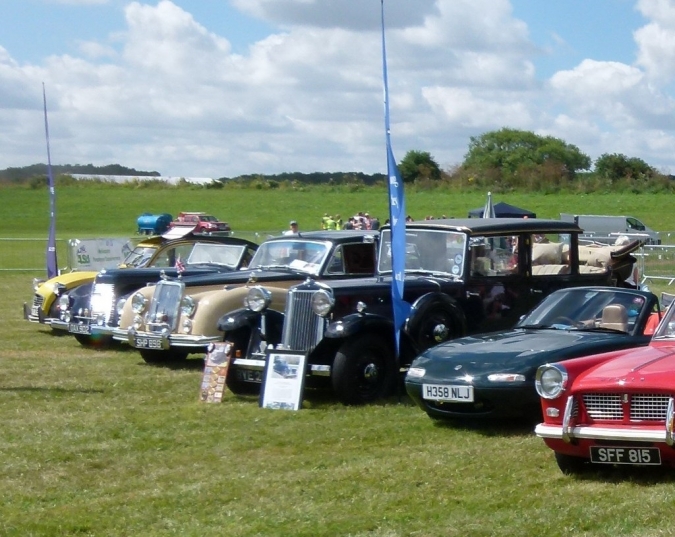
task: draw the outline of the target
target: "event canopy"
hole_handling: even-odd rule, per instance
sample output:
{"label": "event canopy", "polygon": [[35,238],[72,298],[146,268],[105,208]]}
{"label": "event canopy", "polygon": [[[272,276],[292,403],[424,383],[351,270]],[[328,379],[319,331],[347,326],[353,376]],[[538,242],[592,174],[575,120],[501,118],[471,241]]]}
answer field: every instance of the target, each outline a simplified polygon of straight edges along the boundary
{"label": "event canopy", "polygon": [[[536,218],[536,214],[525,209],[522,209],[504,202],[500,202],[493,205],[496,218],[521,218],[525,216],[529,218]],[[480,207],[469,211],[468,216],[474,218],[483,218],[484,207]]]}

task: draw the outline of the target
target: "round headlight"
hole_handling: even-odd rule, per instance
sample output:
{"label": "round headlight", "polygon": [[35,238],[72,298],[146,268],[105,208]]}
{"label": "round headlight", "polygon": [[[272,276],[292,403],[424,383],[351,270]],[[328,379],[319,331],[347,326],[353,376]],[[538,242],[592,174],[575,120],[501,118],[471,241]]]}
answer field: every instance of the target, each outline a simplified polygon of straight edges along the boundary
{"label": "round headlight", "polygon": [[250,309],[255,312],[260,312],[267,308],[271,301],[272,297],[271,292],[264,288],[259,286],[250,288],[244,303]]}
{"label": "round headlight", "polygon": [[126,304],[127,299],[128,298],[124,297],[118,300],[116,304],[116,310],[118,317],[121,317],[123,310],[125,304]]}
{"label": "round headlight", "polygon": [[332,309],[335,302],[333,296],[324,290],[319,290],[312,295],[311,302],[311,306],[314,313],[320,316],[324,317],[328,315]]}
{"label": "round headlight", "polygon": [[568,376],[564,367],[558,364],[541,366],[537,371],[535,385],[537,393],[543,398],[548,399],[553,399],[559,397],[564,390],[567,384]]}
{"label": "round headlight", "polygon": [[59,297],[57,301],[57,306],[60,311],[65,311],[69,308],[70,304],[70,299],[68,295],[64,294],[60,296]]}
{"label": "round headlight", "polygon": [[196,304],[194,299],[190,296],[186,294],[181,301],[181,310],[182,314],[187,315],[185,316],[191,317],[194,313],[196,309]]}
{"label": "round headlight", "polygon": [[136,313],[141,313],[146,305],[146,299],[143,294],[139,293],[135,293],[132,298],[132,310]]}

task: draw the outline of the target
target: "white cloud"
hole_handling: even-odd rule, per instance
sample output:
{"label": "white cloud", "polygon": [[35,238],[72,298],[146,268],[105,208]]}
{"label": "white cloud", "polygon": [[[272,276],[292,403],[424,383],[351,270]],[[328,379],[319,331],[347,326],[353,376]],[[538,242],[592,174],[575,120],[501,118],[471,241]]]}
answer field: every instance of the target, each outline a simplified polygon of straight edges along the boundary
{"label": "white cloud", "polygon": [[[20,65],[0,47],[0,151],[11,166],[44,161],[40,140],[43,135],[41,82],[46,82],[54,162],[116,163],[171,175],[212,176],[326,170],[382,171],[385,167],[380,6],[378,1],[336,0],[233,0],[241,9],[283,29],[251,45],[245,52],[234,53],[228,38],[207,29],[189,13],[168,0],[155,3],[131,2],[125,7],[126,27],[95,42],[80,42],[80,56],[50,56],[38,65]],[[429,151],[445,167],[461,162],[471,137],[502,127],[520,128],[562,138],[592,156],[621,150],[655,164],[672,162],[675,105],[666,85],[675,68],[670,33],[675,27],[671,3],[654,0],[637,2],[648,22],[635,33],[637,58],[635,65],[589,59],[544,81],[537,79],[533,59],[541,52],[530,40],[527,25],[514,17],[508,0],[421,0],[386,3],[387,41],[393,145],[399,159],[410,149]]]}

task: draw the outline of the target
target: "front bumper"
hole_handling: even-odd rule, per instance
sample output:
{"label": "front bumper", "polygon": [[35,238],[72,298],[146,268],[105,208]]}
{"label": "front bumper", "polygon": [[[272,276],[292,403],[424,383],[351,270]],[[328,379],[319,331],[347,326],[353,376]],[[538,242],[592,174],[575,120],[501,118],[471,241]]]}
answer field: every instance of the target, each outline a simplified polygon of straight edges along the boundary
{"label": "front bumper", "polygon": [[[263,371],[266,363],[265,358],[235,358],[232,363],[232,365],[242,370]],[[331,373],[331,365],[309,364],[308,367],[310,375],[328,377]]]}
{"label": "front bumper", "polygon": [[536,436],[545,439],[563,440],[567,441],[580,440],[619,441],[633,441],[642,442],[665,443],[672,446],[672,436],[668,434],[665,429],[628,429],[607,427],[587,426],[575,426],[566,428],[560,425],[550,425],[542,423],[535,427],[535,432]]}
{"label": "front bumper", "polygon": [[135,348],[141,349],[168,350],[172,348],[193,349],[197,352],[205,351],[209,344],[222,341],[222,335],[208,336],[176,334],[172,333],[168,335],[142,331],[136,331],[133,327],[123,331],[116,328],[113,332],[113,338],[124,342]]}

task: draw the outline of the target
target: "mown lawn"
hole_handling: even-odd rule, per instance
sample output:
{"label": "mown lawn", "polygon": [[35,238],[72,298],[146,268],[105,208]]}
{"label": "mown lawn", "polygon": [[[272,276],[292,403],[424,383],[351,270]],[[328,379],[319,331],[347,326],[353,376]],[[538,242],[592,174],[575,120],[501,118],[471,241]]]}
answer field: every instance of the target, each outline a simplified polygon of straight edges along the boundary
{"label": "mown lawn", "polygon": [[[228,393],[222,403],[199,402],[202,362],[197,356],[184,368],[150,367],[128,349],[95,350],[82,348],[71,336],[58,336],[21,318],[21,304],[31,299],[30,278],[43,273],[0,271],[0,292],[5,311],[0,318],[0,536],[252,536],[492,536],[521,535],[650,536],[675,534],[670,523],[675,496],[675,474],[672,470],[605,472],[578,479],[561,475],[549,450],[532,433],[533,423],[504,423],[451,425],[435,423],[402,396],[375,406],[344,408],[328,394],[308,393],[301,412],[261,410],[254,398],[238,398]],[[59,193],[58,238],[131,235],[140,212],[208,211],[227,219],[235,230],[285,229],[290,218],[317,224],[324,211],[348,213],[363,210],[386,215],[386,198],[381,188],[352,192],[328,188],[308,191],[164,190],[68,187]],[[675,230],[675,218],[665,197],[647,195],[547,196],[522,194],[494,197],[535,211],[544,217],[557,217],[559,212],[626,214],[636,216],[658,230]],[[46,191],[0,187],[0,237],[46,237],[48,204]],[[419,219],[428,214],[460,216],[484,203],[484,194],[422,192],[409,192],[408,211]]]}
{"label": "mown lawn", "polygon": [[164,536],[249,535],[354,536],[452,536],[549,535],[628,536],[671,535],[672,506],[675,499],[675,473],[670,470],[597,473],[581,480],[561,475],[549,450],[532,434],[532,424],[445,425],[433,422],[403,397],[360,409],[343,407],[328,394],[310,393],[300,412],[258,409],[257,400],[227,395],[222,403],[205,403],[198,400],[203,365],[198,356],[184,369],[146,366],[137,353],[122,348],[102,351],[82,348],[70,336],[59,336],[21,319],[21,302],[30,300],[29,275],[0,273],[0,290],[6,310],[0,318],[0,536]]}

